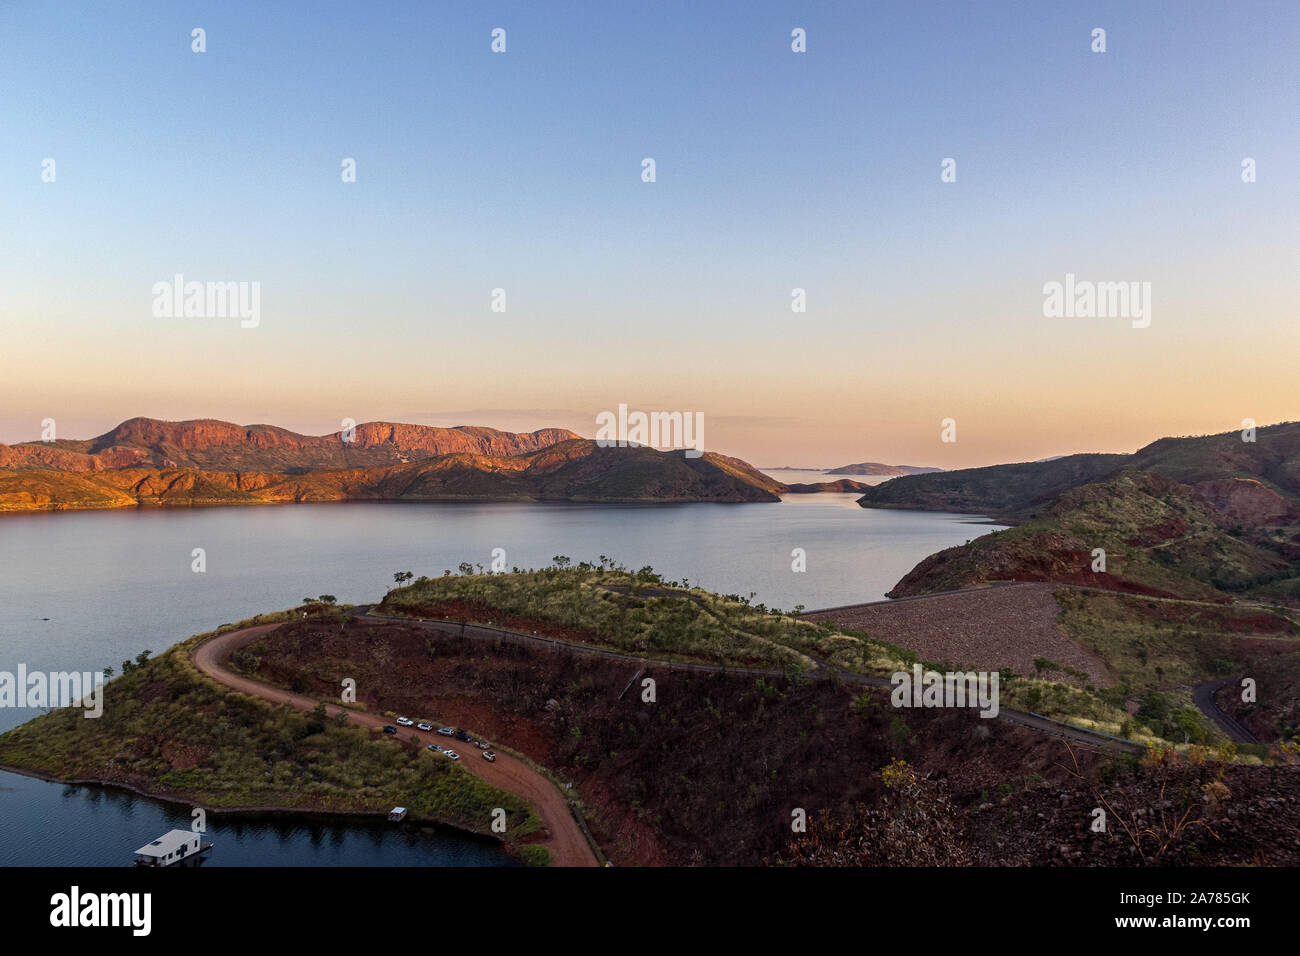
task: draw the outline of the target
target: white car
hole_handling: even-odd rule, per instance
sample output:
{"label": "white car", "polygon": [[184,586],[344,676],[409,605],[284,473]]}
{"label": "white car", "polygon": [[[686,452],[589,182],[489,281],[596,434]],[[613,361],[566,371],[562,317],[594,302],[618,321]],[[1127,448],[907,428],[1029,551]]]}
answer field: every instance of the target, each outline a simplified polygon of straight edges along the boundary
{"label": "white car", "polygon": [[490,762],[494,762],[496,758],[496,754],[490,750],[486,750],[482,752],[482,757],[486,760]]}
{"label": "white car", "polygon": [[407,727],[414,726],[414,721],[409,718],[405,717],[398,717],[396,721],[398,725]]}
{"label": "white car", "polygon": [[453,760],[460,760],[459,754],[452,750],[449,749],[444,752],[447,757]]}
{"label": "white car", "polygon": [[437,733],[444,736],[450,737],[454,735],[454,728],[448,727],[438,728]]}
{"label": "white car", "polygon": [[434,731],[432,724],[425,722],[421,722],[416,725],[418,730],[426,732]]}

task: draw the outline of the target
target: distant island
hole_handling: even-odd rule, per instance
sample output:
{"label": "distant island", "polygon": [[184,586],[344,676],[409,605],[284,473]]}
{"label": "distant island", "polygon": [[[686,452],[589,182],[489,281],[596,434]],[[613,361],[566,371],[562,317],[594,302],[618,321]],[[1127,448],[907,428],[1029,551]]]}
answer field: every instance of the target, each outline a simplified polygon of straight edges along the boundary
{"label": "distant island", "polygon": [[519,434],[474,426],[447,428],[373,421],[325,436],[309,436],[265,424],[242,426],[210,419],[170,422],[136,417],[93,439],[36,441],[0,446],[0,513],[150,507],[186,507],[339,501],[571,501],[594,502],[777,502],[784,493],[866,490],[855,483],[787,486],[739,459],[709,452],[697,456],[645,447],[607,447],[558,427]]}
{"label": "distant island", "polygon": [[928,466],[892,465],[875,462],[862,462],[827,470],[826,474],[841,475],[902,476],[938,473],[944,469]]}
{"label": "distant island", "polygon": [[835,481],[808,483],[787,483],[784,487],[787,494],[823,493],[859,493],[868,490],[871,486],[865,483],[842,478]]}
{"label": "distant island", "polygon": [[825,474],[867,476],[900,476],[943,472],[941,468],[925,466],[892,465],[875,462],[864,462],[831,469],[819,467],[774,466],[761,468],[765,472],[819,472]]}

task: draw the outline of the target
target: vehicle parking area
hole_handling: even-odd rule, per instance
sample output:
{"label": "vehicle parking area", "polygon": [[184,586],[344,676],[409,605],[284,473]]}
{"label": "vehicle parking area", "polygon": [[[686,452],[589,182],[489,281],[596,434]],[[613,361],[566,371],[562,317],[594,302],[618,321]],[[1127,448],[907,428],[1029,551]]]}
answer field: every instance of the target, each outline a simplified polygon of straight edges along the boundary
{"label": "vehicle parking area", "polygon": [[[463,742],[477,749],[488,762],[495,762],[496,756],[487,740],[473,736],[466,730],[449,726],[435,727],[433,722],[421,719],[417,720],[404,716],[400,716],[395,719],[396,725],[405,728],[413,728],[426,734],[431,733]],[[430,743],[425,747],[431,754],[443,756],[453,761],[457,761],[462,757],[458,751],[438,743]],[[382,729],[385,734],[393,735],[397,733],[397,727],[387,725]]]}

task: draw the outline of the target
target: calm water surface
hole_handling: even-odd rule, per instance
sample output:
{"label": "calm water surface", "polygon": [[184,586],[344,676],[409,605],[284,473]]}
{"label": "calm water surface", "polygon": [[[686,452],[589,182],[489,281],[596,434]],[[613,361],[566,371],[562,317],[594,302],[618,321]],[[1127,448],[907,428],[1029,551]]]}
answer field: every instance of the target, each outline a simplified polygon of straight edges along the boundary
{"label": "calm water surface", "polygon": [[[107,788],[67,786],[0,771],[0,866],[50,865],[71,866],[131,866],[134,850],[172,829],[191,829],[190,809]],[[203,860],[202,866],[502,866],[517,865],[497,844],[444,828],[399,827],[380,821],[293,817],[237,817],[208,813],[205,838],[214,848]]]}

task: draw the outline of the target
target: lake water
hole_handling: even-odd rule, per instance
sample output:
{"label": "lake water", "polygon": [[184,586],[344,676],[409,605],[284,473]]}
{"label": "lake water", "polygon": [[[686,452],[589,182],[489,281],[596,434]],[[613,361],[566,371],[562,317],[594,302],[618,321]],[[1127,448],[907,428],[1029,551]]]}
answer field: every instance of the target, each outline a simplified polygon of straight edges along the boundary
{"label": "lake water", "polygon": [[[172,829],[191,829],[190,808],[159,802],[109,788],[64,785],[0,771],[0,866],[130,866],[134,850]],[[203,866],[505,866],[517,864],[497,844],[452,830],[396,826],[385,821],[292,817],[248,817],[209,813],[203,841],[213,843],[213,850],[203,858]]]}
{"label": "lake water", "polygon": [[[537,568],[561,553],[577,561],[607,556],[634,570],[648,564],[665,576],[786,609],[825,607],[878,599],[926,555],[996,529],[975,516],[861,509],[852,494],[787,496],[781,503],[659,505],[350,503],[202,509],[0,515],[0,671],[100,671],[148,649],[156,653],[189,636],[328,592],[348,604],[379,600],[398,570],[435,576],[465,561],[489,567],[495,547],[506,550],[506,567]],[[90,845],[68,847],[78,863],[110,863],[171,827],[166,806],[137,797],[106,797],[98,788],[76,788],[65,798],[62,787],[0,773],[0,863],[37,862],[8,856],[31,846],[25,826],[97,827],[111,847],[111,860]],[[341,863],[339,845],[359,855],[401,853],[397,836],[375,844],[374,829],[343,827],[333,836],[328,829],[250,825],[221,842],[221,859],[284,863]],[[0,708],[0,731],[36,716],[31,709]],[[416,842],[435,855],[451,845],[441,837]],[[792,550],[806,553],[806,572],[792,571]],[[206,572],[193,572],[194,549],[203,549]],[[779,481],[799,480],[777,471]]]}

